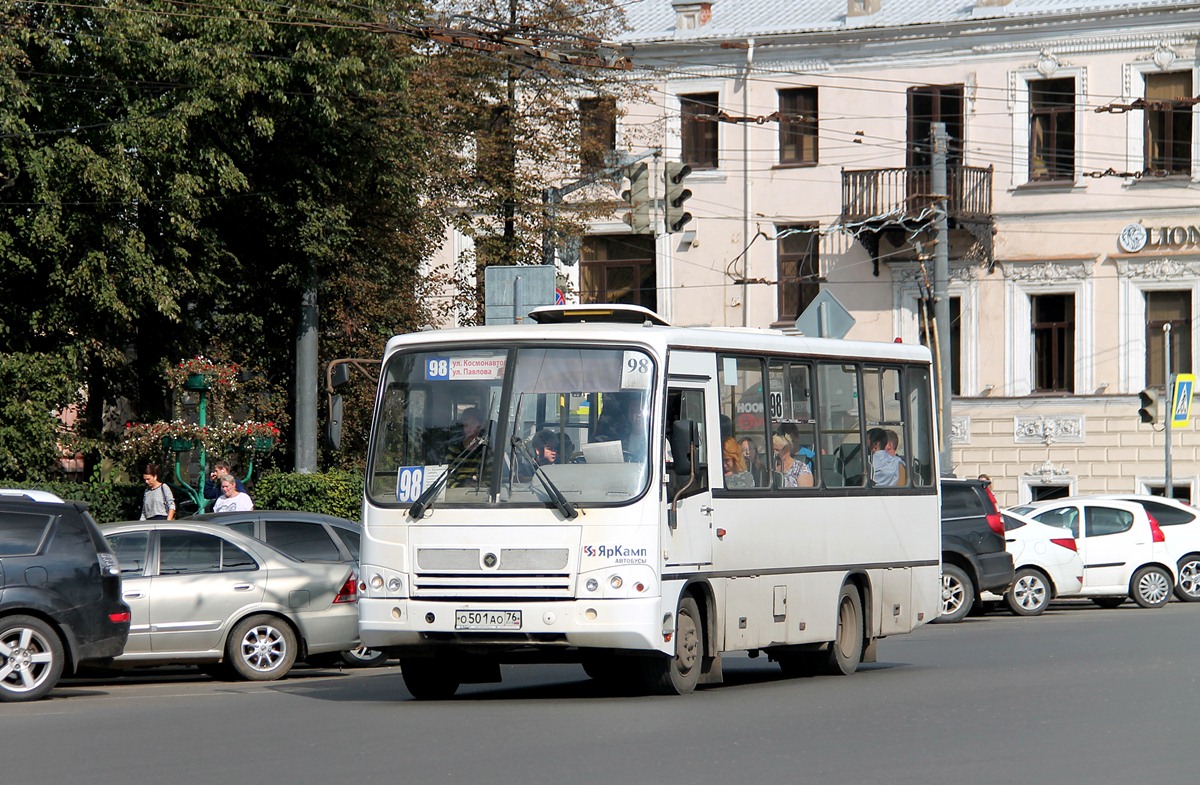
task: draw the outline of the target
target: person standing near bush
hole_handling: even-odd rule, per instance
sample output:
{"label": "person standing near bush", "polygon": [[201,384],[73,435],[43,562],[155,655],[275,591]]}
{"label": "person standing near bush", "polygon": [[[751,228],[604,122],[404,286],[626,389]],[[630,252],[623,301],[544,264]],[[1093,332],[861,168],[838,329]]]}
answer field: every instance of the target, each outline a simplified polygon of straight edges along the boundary
{"label": "person standing near bush", "polygon": [[167,484],[159,480],[160,470],[156,464],[149,464],[144,467],[143,479],[147,487],[143,495],[141,520],[174,520],[176,513],[176,506],[173,493]]}
{"label": "person standing near bush", "polygon": [[220,478],[227,475],[235,477],[236,487],[239,492],[246,492],[246,488],[241,481],[236,479],[230,462],[224,458],[214,462],[213,468],[204,484],[203,495],[205,499],[218,499],[223,495],[220,486]]}
{"label": "person standing near bush", "polygon": [[220,477],[219,480],[222,496],[215,501],[213,512],[238,511],[250,511],[254,509],[251,497],[246,493],[238,489],[238,483],[233,476],[227,474]]}

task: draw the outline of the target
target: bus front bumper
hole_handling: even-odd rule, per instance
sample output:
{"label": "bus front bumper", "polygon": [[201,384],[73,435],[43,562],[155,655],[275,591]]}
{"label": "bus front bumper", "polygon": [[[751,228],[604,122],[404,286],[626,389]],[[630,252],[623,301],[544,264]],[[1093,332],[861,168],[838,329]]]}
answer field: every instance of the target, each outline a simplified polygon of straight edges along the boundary
{"label": "bus front bumper", "polygon": [[674,617],[665,622],[660,598],[542,602],[463,602],[359,597],[359,631],[362,644],[370,648],[421,647],[458,644],[489,647],[602,648],[671,652],[674,645],[664,639],[664,622],[673,631]]}

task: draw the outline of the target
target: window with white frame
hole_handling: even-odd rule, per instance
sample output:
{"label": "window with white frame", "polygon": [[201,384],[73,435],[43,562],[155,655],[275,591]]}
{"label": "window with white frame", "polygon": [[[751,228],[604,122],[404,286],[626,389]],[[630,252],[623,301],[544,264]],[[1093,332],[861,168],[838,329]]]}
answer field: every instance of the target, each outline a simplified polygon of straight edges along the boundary
{"label": "window with white frame", "polygon": [[1166,336],[1165,325],[1170,325],[1171,359],[1171,373],[1192,373],[1192,291],[1185,290],[1162,290],[1145,292],[1146,323],[1146,385],[1165,386],[1166,376],[1164,365],[1166,358]]}
{"label": "window with white frame", "polygon": [[1006,352],[1011,395],[1085,393],[1094,392],[1094,292],[1092,273],[1093,259],[1004,263],[1007,284],[1006,323],[1008,332]]}
{"label": "window with white frame", "polygon": [[1144,138],[1145,142],[1144,170],[1150,173],[1166,175],[1187,175],[1191,173],[1193,123],[1192,96],[1192,71],[1145,74]]}
{"label": "window with white frame", "polygon": [[1030,81],[1029,86],[1029,179],[1034,181],[1074,180],[1076,135],[1075,116],[1076,97],[1074,77]]}

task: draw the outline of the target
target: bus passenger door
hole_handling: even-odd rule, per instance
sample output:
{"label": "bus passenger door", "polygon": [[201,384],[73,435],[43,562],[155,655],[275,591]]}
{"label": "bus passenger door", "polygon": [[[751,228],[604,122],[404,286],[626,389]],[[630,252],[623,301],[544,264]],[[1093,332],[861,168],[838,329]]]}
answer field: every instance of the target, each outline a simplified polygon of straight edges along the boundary
{"label": "bus passenger door", "polygon": [[712,496],[709,481],[708,435],[705,420],[705,398],[715,394],[715,386],[711,379],[707,382],[686,383],[671,382],[668,390],[666,432],[670,434],[673,423],[678,420],[690,420],[698,425],[698,436],[693,453],[693,470],[690,476],[680,476],[673,471],[674,464],[668,444],[665,472],[666,500],[668,512],[674,502],[675,516],[668,515],[668,532],[665,538],[667,566],[712,564],[714,528]]}

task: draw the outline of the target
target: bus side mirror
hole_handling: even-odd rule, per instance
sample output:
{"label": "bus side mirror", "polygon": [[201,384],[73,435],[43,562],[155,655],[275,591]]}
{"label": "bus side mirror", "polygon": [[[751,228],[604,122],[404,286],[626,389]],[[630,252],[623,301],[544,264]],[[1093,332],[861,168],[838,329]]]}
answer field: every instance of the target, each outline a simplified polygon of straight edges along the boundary
{"label": "bus side mirror", "polygon": [[691,460],[691,454],[698,441],[698,426],[694,421],[686,419],[675,420],[671,425],[670,440],[673,462],[673,473],[680,476],[688,476],[692,473]]}
{"label": "bus side mirror", "polygon": [[327,442],[330,448],[335,451],[340,449],[341,430],[343,411],[343,397],[339,394],[330,395],[329,408],[329,415],[327,423],[326,434]]}

